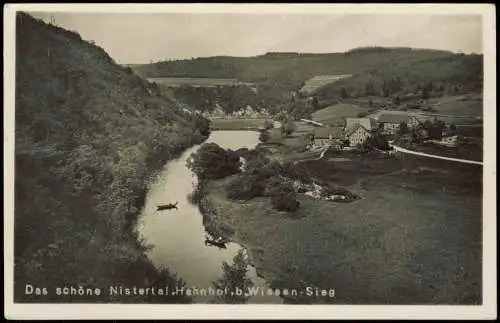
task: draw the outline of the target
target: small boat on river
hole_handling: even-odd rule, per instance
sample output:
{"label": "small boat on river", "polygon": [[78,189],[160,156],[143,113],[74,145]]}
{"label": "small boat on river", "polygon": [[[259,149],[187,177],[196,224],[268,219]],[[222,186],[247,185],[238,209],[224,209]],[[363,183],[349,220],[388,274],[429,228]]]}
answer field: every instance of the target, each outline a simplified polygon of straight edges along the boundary
{"label": "small boat on river", "polygon": [[220,249],[227,249],[226,245],[229,241],[228,240],[220,239],[216,240],[206,237],[205,241],[205,245],[208,246],[215,246],[219,248]]}
{"label": "small boat on river", "polygon": [[177,206],[178,202],[177,202],[174,204],[170,203],[165,205],[161,205],[157,206],[157,211],[166,210],[174,209],[178,209]]}

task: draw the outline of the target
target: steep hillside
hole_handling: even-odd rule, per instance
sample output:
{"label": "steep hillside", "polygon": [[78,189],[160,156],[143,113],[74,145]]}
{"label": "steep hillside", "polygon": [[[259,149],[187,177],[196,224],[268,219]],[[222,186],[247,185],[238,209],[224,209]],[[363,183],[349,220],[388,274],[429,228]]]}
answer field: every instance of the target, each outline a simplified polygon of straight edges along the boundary
{"label": "steep hillside", "polygon": [[347,78],[328,85],[322,88],[315,94],[319,97],[324,98],[340,95],[343,88],[351,96],[377,95],[386,96],[400,95],[411,93],[420,93],[423,87],[430,83],[434,84],[435,90],[442,86],[442,90],[451,94],[458,91],[472,92],[482,90],[483,64],[483,55],[450,54],[445,56],[417,61],[413,60],[402,59],[379,65],[362,73],[358,73],[351,78]]}
{"label": "steep hillside", "polygon": [[[81,39],[78,34],[39,21],[24,13],[17,15],[16,56],[15,235],[15,301],[58,301],[65,297],[56,295],[55,287],[73,286],[103,289],[100,296],[65,296],[67,301],[100,301],[131,300],[109,297],[108,288],[112,285],[145,286],[156,283],[173,284],[176,279],[169,274],[158,272],[144,256],[144,249],[132,227],[143,204],[148,180],[154,170],[189,146],[202,141],[208,130],[206,120],[183,113],[172,101],[161,96],[157,87],[148,83],[133,73],[131,69],[117,66],[103,49]],[[25,295],[25,284],[48,288],[48,295]],[[180,302],[187,300],[163,296],[159,301]]]}

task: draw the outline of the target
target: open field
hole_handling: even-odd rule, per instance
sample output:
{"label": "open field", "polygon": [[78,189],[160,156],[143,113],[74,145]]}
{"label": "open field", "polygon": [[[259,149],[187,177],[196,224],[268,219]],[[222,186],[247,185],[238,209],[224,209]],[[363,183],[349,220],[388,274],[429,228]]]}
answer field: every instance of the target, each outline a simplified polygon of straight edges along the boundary
{"label": "open field", "polygon": [[386,158],[386,156],[377,155],[367,156],[356,156],[347,152],[345,152],[335,157],[342,157],[347,161],[343,162],[339,162],[334,158],[324,158],[320,160],[307,160],[300,163],[305,167],[312,177],[326,181],[336,185],[347,186],[352,186],[368,176],[375,176],[395,172],[402,170],[402,165],[399,159],[393,158]]}
{"label": "open field", "polygon": [[[217,207],[218,221],[234,229],[234,239],[249,248],[252,259],[259,272],[276,286],[289,288],[305,285],[336,289],[336,297],[331,302],[339,304],[349,303],[354,304],[480,304],[481,297],[481,195],[479,191],[461,192],[462,182],[456,180],[456,174],[446,174],[438,171],[412,170],[364,177],[362,181],[351,186],[363,199],[352,203],[338,203],[318,201],[303,195],[299,198],[302,206],[294,216],[272,210],[269,199],[259,198],[243,203],[226,200],[224,188],[227,179],[210,183],[210,200]],[[350,171],[346,166],[346,177],[355,173],[358,163]],[[473,182],[480,182],[480,176],[470,175],[469,179]],[[333,162],[333,167],[342,167]],[[311,298],[302,300],[307,303]]]}
{"label": "open field", "polygon": [[346,78],[353,76],[349,74],[345,75],[318,75],[306,81],[305,82],[304,86],[300,89],[300,92],[313,94],[311,93],[313,93],[318,89],[326,85],[337,81]]}
{"label": "open field", "polygon": [[296,130],[289,137],[283,137],[281,133],[281,129],[274,128],[269,130],[270,138],[265,144],[260,145],[267,148],[272,152],[275,157],[279,156],[282,160],[289,157],[292,157],[298,154],[309,153],[305,150],[309,140],[306,135],[311,134],[315,127],[305,122],[299,121],[295,121]]}
{"label": "open field", "polygon": [[265,118],[233,118],[229,119],[221,118],[211,118],[210,121],[210,129],[213,130],[258,130],[264,126]]}
{"label": "open field", "polygon": [[318,154],[304,150],[307,143],[306,135],[314,128],[309,124],[296,122],[297,131],[288,137],[282,137],[280,129],[270,129],[270,141],[259,146],[269,149],[270,155],[281,160],[299,161],[312,178],[346,188],[362,198],[352,203],[338,203],[316,200],[304,195],[298,195],[301,206],[297,212],[291,214],[274,210],[268,198],[257,198],[242,203],[226,199],[225,187],[230,178],[209,182],[208,199],[216,210],[215,221],[233,232],[233,239],[248,248],[253,263],[260,274],[275,287],[284,288],[311,286],[336,289],[335,299],[307,297],[286,302],[353,304],[480,304],[481,298],[482,167],[475,165],[465,165],[415,156],[357,155],[352,152],[343,152],[317,160]]}
{"label": "open field", "polygon": [[431,107],[437,110],[437,113],[449,115],[466,116],[483,116],[483,102],[481,96],[470,94],[472,95],[465,95],[445,97],[434,99],[428,100]]}
{"label": "open field", "polygon": [[480,124],[476,125],[457,125],[457,130],[460,135],[467,137],[483,138],[484,133],[483,124]]}
{"label": "open field", "polygon": [[329,125],[343,126],[345,123],[345,117],[355,117],[361,112],[368,113],[368,109],[359,106],[342,103],[340,103],[314,112],[312,116],[312,120],[323,123]]}
{"label": "open field", "polygon": [[403,148],[414,151],[430,154],[446,157],[454,158],[471,160],[476,161],[483,161],[482,139],[476,139],[474,144],[464,146],[460,145],[456,147],[448,147],[442,146],[432,143],[427,143],[407,145],[402,145]]}

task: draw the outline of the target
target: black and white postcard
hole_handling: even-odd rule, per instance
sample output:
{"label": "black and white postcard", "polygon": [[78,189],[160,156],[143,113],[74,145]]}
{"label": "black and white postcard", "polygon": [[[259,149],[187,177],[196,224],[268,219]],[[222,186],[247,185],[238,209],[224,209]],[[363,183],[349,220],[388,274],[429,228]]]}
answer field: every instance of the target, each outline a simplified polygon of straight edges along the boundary
{"label": "black and white postcard", "polygon": [[496,319],[496,55],[494,6],[483,4],[65,4],[11,4],[4,7],[4,149],[5,317],[18,319],[167,318],[315,318]]}

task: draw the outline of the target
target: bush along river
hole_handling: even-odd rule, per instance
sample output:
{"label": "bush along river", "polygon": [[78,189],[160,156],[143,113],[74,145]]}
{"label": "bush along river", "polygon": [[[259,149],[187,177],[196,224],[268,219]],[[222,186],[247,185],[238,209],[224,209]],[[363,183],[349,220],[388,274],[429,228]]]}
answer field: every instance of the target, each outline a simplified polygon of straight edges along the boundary
{"label": "bush along river", "polygon": [[[215,297],[210,294],[215,290],[213,282],[223,277],[223,261],[232,266],[234,257],[240,252],[245,251],[243,247],[233,242],[226,243],[224,249],[206,242],[208,234],[203,222],[203,217],[198,206],[191,202],[189,196],[195,189],[197,178],[186,165],[187,160],[191,154],[199,149],[200,144],[187,150],[177,159],[169,162],[151,183],[137,228],[145,243],[151,247],[147,254],[156,267],[166,266],[184,280],[186,284],[185,288],[201,290],[205,290],[208,295],[192,295],[195,303],[210,303]],[[223,148],[235,150],[239,148],[254,149],[259,142],[259,132],[249,131],[214,131],[205,142],[217,144]],[[277,304],[282,302],[280,297],[260,292],[267,291],[269,286],[263,279],[258,276],[254,267],[248,266],[247,276],[253,283],[253,291],[259,291],[249,298],[247,303],[260,303]],[[157,210],[158,205],[171,204],[171,208],[164,210]]]}

